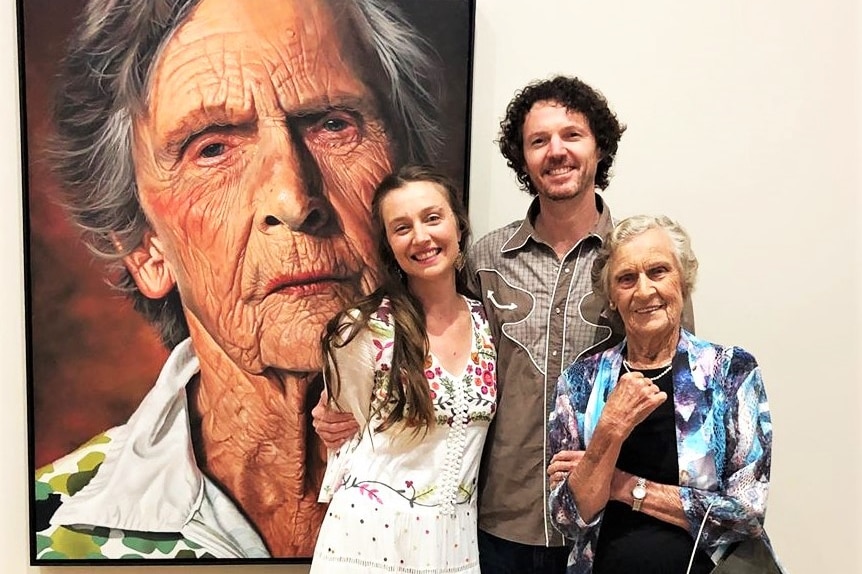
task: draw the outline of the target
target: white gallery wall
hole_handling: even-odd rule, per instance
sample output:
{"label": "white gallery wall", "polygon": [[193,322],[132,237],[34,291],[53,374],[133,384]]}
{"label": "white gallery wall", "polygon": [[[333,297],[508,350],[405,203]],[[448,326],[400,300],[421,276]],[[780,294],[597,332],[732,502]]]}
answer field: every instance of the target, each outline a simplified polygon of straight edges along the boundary
{"label": "white gallery wall", "polygon": [[[745,346],[760,360],[769,395],[774,423],[774,451],[767,528],[790,573],[862,573],[862,501],[856,492],[862,482],[862,240],[862,56],[857,38],[862,32],[862,13],[857,1],[827,0],[817,3],[788,0],[701,2],[682,1],[478,0],[472,131],[470,208],[476,236],[522,216],[528,202],[495,147],[498,122],[514,91],[531,80],[557,73],[574,74],[603,91],[628,129],[621,143],[614,177],[605,196],[616,218],[640,212],[669,214],[689,229],[702,267],[694,298],[698,333],[708,339]],[[22,214],[15,3],[2,2],[0,10],[0,92],[0,271],[0,348],[5,392],[0,407],[3,470],[0,486],[0,571],[5,573],[82,574],[93,568],[28,567],[27,512],[28,487],[24,348]],[[233,567],[124,567],[126,574],[227,574]],[[242,571],[266,573],[305,573],[305,566],[256,566]]]}

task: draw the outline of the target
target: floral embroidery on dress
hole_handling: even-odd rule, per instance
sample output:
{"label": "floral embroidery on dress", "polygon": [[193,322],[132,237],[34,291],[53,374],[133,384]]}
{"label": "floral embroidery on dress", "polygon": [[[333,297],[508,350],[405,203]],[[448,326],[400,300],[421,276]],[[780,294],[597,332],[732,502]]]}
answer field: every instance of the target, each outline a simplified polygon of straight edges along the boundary
{"label": "floral embroidery on dress", "polygon": [[[361,481],[349,475],[344,475],[339,488],[357,488],[370,499],[379,494],[368,485],[375,485],[397,494],[409,502],[411,506],[432,493],[440,492],[443,500],[439,505],[448,507],[470,501],[475,491],[475,486],[456,484],[465,444],[464,427],[477,421],[491,422],[496,409],[496,352],[481,302],[468,300],[473,325],[470,358],[461,377],[455,377],[443,369],[432,355],[427,356],[424,369],[435,411],[438,425],[448,425],[451,434],[447,439],[447,462],[439,485],[429,485],[420,492],[407,495],[405,489],[376,481]],[[390,302],[386,298],[371,319],[372,341],[376,350],[376,371],[372,401],[372,411],[377,424],[384,420],[396,398],[386,396],[389,385],[394,328],[391,322]]]}
{"label": "floral embroidery on dress", "polygon": [[[436,363],[435,359],[429,355],[424,365],[425,375],[429,382],[429,392],[435,407],[438,424],[451,424],[455,416],[454,397],[456,388],[463,386],[473,391],[468,391],[467,402],[470,407],[467,414],[469,422],[480,421],[490,422],[496,410],[496,352],[481,302],[470,300],[469,305],[474,324],[470,357],[464,374],[458,382]],[[380,407],[385,403],[392,404],[396,401],[395,397],[387,397],[387,388],[389,384],[394,328],[390,323],[391,313],[389,300],[385,300],[371,318],[370,326],[373,333],[372,341],[377,351],[375,358],[377,370],[372,401],[372,412],[379,411],[379,423],[389,414],[386,406]]]}
{"label": "floral embroidery on dress", "polygon": [[[361,480],[348,474],[344,478],[340,487],[346,490],[357,489],[363,496],[376,503],[381,505],[385,504],[380,495],[380,488],[393,493],[407,502],[410,507],[418,506],[429,507],[441,506],[438,502],[429,501],[436,488],[432,486],[417,490],[412,480],[404,480],[405,488],[397,488],[384,482],[371,480]],[[458,484],[454,505],[468,504],[472,501],[476,488],[476,480],[474,479],[468,484]]]}

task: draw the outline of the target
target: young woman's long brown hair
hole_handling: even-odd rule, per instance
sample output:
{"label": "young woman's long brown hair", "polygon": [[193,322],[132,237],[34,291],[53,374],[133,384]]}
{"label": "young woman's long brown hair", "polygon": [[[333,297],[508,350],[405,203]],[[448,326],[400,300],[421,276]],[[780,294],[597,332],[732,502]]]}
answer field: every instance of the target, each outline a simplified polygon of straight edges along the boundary
{"label": "young woman's long brown hair", "polygon": [[[384,399],[377,409],[378,413],[384,405],[391,404],[391,409],[385,419],[375,430],[380,432],[403,420],[418,431],[435,423],[435,414],[424,369],[429,350],[425,314],[420,302],[408,289],[406,276],[402,273],[389,244],[381,212],[382,201],[393,191],[413,182],[430,182],[436,184],[444,191],[449,205],[456,218],[461,235],[459,247],[462,254],[466,252],[470,231],[466,208],[454,183],[447,177],[432,167],[421,165],[407,165],[386,177],[377,187],[371,204],[372,232],[377,241],[380,286],[375,291],[352,304],[329,321],[321,340],[324,360],[324,378],[329,396],[337,403],[339,389],[338,365],[332,352],[336,348],[345,346],[366,327],[371,316],[379,307],[384,297],[389,297],[394,330],[391,371]],[[466,271],[456,268],[456,290],[461,294],[472,296],[467,286]],[[330,368],[330,359],[336,372]]]}

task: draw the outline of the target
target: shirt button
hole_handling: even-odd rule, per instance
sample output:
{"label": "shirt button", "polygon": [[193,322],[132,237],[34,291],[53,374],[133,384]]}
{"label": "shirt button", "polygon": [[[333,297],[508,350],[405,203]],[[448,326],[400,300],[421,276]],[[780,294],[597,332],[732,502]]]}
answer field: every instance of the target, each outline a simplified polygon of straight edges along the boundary
{"label": "shirt button", "polygon": [[569,268],[565,268],[564,270],[566,274],[570,273],[570,269]]}
{"label": "shirt button", "polygon": [[552,351],[552,356],[556,357],[557,355],[557,351]]}
{"label": "shirt button", "polygon": [[561,312],[560,308],[555,308],[555,310],[554,310],[556,314],[560,314]]}

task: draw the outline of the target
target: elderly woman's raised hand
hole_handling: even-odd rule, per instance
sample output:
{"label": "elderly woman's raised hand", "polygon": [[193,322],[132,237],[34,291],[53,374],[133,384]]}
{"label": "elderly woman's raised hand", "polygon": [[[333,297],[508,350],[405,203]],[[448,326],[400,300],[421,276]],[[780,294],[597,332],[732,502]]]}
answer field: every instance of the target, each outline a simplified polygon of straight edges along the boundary
{"label": "elderly woman's raised hand", "polygon": [[661,404],[667,399],[667,393],[660,390],[651,380],[638,371],[623,374],[609,397],[607,403],[600,417],[611,424],[620,433],[623,439],[627,437],[633,429]]}

